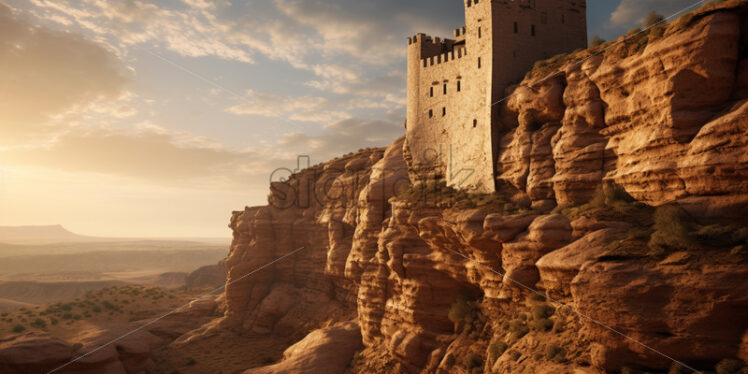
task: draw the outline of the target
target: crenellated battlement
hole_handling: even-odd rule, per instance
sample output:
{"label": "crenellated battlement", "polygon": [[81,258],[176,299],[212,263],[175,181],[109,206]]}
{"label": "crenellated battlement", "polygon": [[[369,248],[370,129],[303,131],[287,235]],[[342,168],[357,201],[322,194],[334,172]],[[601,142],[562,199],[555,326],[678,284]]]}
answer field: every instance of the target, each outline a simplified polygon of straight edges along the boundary
{"label": "crenellated battlement", "polygon": [[454,29],[453,34],[455,41],[458,41],[465,40],[466,28],[466,26],[462,26],[461,28]]}
{"label": "crenellated battlement", "polygon": [[[455,50],[455,45],[460,43],[453,39],[443,39],[439,37],[434,37],[421,33],[408,38],[408,42],[409,48],[417,48],[420,53],[420,58],[423,60],[429,60],[433,59],[439,63],[443,61],[448,61]],[[457,53],[460,57],[465,53]],[[428,65],[424,63],[423,66]]]}
{"label": "crenellated battlement", "polygon": [[461,48],[454,48],[450,51],[446,52],[433,56],[428,57],[422,59],[422,67],[426,68],[430,66],[438,65],[460,59],[467,55],[467,49],[463,47]]}

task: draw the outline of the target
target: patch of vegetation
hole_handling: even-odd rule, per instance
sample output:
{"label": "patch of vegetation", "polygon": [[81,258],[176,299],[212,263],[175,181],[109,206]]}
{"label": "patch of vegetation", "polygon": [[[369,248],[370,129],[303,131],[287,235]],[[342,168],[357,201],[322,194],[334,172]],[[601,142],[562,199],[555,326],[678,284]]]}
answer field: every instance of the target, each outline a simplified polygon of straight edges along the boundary
{"label": "patch of vegetation", "polygon": [[549,345],[546,349],[545,356],[547,360],[557,363],[561,363],[566,361],[566,350],[562,347],[555,345]]}
{"label": "patch of vegetation", "polygon": [[555,308],[547,304],[540,304],[532,306],[532,313],[534,319],[546,319],[552,316],[555,312]]}
{"label": "patch of vegetation", "polygon": [[629,36],[635,35],[641,32],[642,30],[638,27],[636,27],[630,30],[624,35]]}
{"label": "patch of vegetation", "polygon": [[13,327],[12,331],[15,333],[19,333],[25,331],[26,329],[23,325],[19,324],[17,324]]}
{"label": "patch of vegetation", "polygon": [[460,361],[459,365],[461,366],[469,372],[473,374],[478,374],[483,372],[482,367],[483,369],[484,362],[483,358],[475,352],[470,352],[464,356]]}
{"label": "patch of vegetation", "polygon": [[555,312],[555,308],[547,304],[539,304],[531,306],[532,318],[529,324],[532,329],[536,331],[544,332],[549,331],[553,328],[554,322],[549,319]]}
{"label": "patch of vegetation", "polygon": [[110,310],[117,310],[118,308],[117,306],[106,300],[104,300],[103,302],[102,300],[102,305],[105,309]]}
{"label": "patch of vegetation", "polygon": [[477,338],[481,332],[482,332],[487,320],[485,316],[481,313],[480,306],[480,299],[471,299],[464,294],[460,294],[455,302],[451,307],[448,313],[448,317],[452,322],[456,324],[459,330],[464,333],[472,333],[473,337]]}
{"label": "patch of vegetation", "polygon": [[735,374],[740,373],[744,366],[742,361],[734,359],[722,359],[715,367],[715,371],[719,374]]}
{"label": "patch of vegetation", "polygon": [[193,366],[197,364],[197,362],[194,358],[190,358],[190,360],[185,364],[188,366]]}
{"label": "patch of vegetation", "polygon": [[665,254],[677,251],[685,251],[704,250],[722,248],[731,248],[748,245],[748,227],[741,227],[733,225],[718,224],[700,225],[681,207],[672,204],[658,207],[655,211],[654,218],[654,231],[648,244],[651,254],[656,255]]}
{"label": "patch of vegetation", "polygon": [[667,24],[666,23],[662,23],[656,25],[649,29],[649,31],[647,41],[649,43],[651,43],[663,37],[665,33],[667,28]]}
{"label": "patch of vegetation", "polygon": [[605,40],[596,35],[590,40],[589,44],[589,48],[596,48],[600,46],[606,42]]}
{"label": "patch of vegetation", "polygon": [[531,294],[530,293],[529,300],[531,302],[545,302],[546,300],[546,296],[540,293],[535,292]]}
{"label": "patch of vegetation", "polygon": [[644,28],[648,28],[653,27],[664,22],[664,16],[661,15],[654,11],[650,11],[645,18],[643,22],[643,26]]}
{"label": "patch of vegetation", "polygon": [[39,318],[37,318],[33,321],[32,321],[30,325],[33,327],[39,328],[42,329],[46,327],[46,323],[43,319]]}
{"label": "patch of vegetation", "polygon": [[398,199],[422,206],[444,208],[472,209],[476,208],[485,207],[506,214],[522,213],[523,211],[509,200],[509,198],[498,192],[488,194],[476,193],[471,193],[448,186],[445,181],[424,181],[416,183],[398,194]]}
{"label": "patch of vegetation", "polygon": [[651,215],[652,209],[645,204],[637,202],[632,196],[627,193],[623,187],[613,182],[603,182],[595,191],[591,199],[587,203],[576,206],[559,206],[554,209],[554,213],[564,214],[572,220],[584,216],[606,220],[617,220],[631,223],[648,225],[652,222]]}
{"label": "patch of vegetation", "polygon": [[493,365],[498,358],[507,350],[508,344],[500,340],[495,338],[495,340],[490,343],[488,349],[488,359],[489,365]]}
{"label": "patch of vegetation", "polygon": [[526,321],[521,318],[515,318],[505,323],[502,327],[506,330],[510,332],[513,340],[517,340],[521,338],[525,335],[530,331]]}
{"label": "patch of vegetation", "polygon": [[665,205],[657,208],[654,215],[654,231],[648,244],[650,249],[653,254],[660,254],[680,250],[688,250],[695,249],[695,238],[691,235],[694,228],[693,222],[686,211],[680,207],[675,205]]}

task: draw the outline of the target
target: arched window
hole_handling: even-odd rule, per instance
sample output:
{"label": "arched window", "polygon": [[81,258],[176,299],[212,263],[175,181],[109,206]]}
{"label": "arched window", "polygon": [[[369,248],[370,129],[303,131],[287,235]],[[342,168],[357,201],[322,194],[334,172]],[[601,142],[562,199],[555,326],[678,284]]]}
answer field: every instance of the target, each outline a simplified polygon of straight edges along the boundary
{"label": "arched window", "polygon": [[476,128],[477,126],[477,119],[474,119],[473,122],[473,128]]}
{"label": "arched window", "polygon": [[535,36],[536,34],[536,29],[534,24],[532,25],[531,26],[531,36]]}
{"label": "arched window", "polygon": [[433,87],[430,87],[430,97],[433,97],[434,96],[434,92],[432,91],[434,91]]}
{"label": "arched window", "polygon": [[446,116],[446,107],[443,107],[442,110],[442,116]]}
{"label": "arched window", "polygon": [[481,58],[479,57],[477,61],[478,65],[479,70],[481,67]]}
{"label": "arched window", "polygon": [[514,22],[514,33],[517,34],[518,34],[519,29],[518,26],[518,22]]}
{"label": "arched window", "polygon": [[432,118],[433,116],[433,110],[430,109],[429,112],[429,118]]}
{"label": "arched window", "polygon": [[458,80],[457,83],[457,92],[460,92],[461,90],[461,81]]}
{"label": "arched window", "polygon": [[446,82],[443,86],[443,94],[446,95],[447,93],[447,86]]}

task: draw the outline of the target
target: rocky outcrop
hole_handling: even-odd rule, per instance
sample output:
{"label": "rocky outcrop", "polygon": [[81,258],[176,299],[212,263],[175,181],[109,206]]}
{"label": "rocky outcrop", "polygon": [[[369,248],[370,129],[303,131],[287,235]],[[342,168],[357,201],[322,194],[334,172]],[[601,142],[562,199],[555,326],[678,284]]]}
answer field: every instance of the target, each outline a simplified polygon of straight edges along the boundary
{"label": "rocky outcrop", "polygon": [[205,288],[214,289],[226,284],[227,272],[226,265],[223,259],[216,264],[203,266],[188,274],[186,277],[184,284],[187,289],[196,289]]}
{"label": "rocky outcrop", "polygon": [[[360,338],[347,326],[345,343],[362,350],[348,368],[349,372],[428,373],[516,372],[595,373],[621,370],[627,366],[667,371],[674,359],[703,370],[726,358],[746,359],[747,326],[740,314],[746,307],[745,247],[724,248],[714,244],[708,251],[657,255],[646,252],[654,207],[672,202],[686,208],[697,222],[744,221],[748,200],[748,132],[747,7],[732,0],[691,14],[669,26],[620,41],[605,50],[579,52],[558,63],[559,74],[531,73],[516,87],[502,108],[496,171],[499,194],[464,196],[471,204],[458,205],[448,189],[430,199],[414,197],[411,191],[430,191],[428,185],[410,186],[407,165],[409,149],[400,138],[385,150],[366,151],[296,173],[286,182],[271,185],[270,206],[247,208],[231,217],[234,236],[228,267],[227,312],[222,326],[241,327],[254,334],[289,334],[321,327],[287,351],[282,362],[249,372],[300,372],[327,359],[324,350],[337,349],[335,323],[357,316]],[[241,276],[298,248],[304,249],[245,280]],[[602,186],[619,185],[627,198],[611,203]],[[342,370],[343,360],[334,359],[328,370]],[[619,251],[622,242],[632,251]]]}
{"label": "rocky outcrop", "polygon": [[[748,268],[745,263],[715,263],[680,251],[657,263],[630,260],[618,261],[591,262],[584,265],[571,284],[571,292],[580,313],[598,322],[587,324],[588,331],[584,334],[593,342],[591,349],[592,365],[612,371],[635,362],[644,367],[665,368],[672,363],[664,354],[680,361],[694,363],[713,363],[727,357],[739,357],[744,360],[748,359],[746,350],[741,342],[748,326],[741,316],[748,307]],[[614,330],[638,341],[621,338]],[[643,349],[642,344],[648,345],[649,349]]]}
{"label": "rocky outcrop", "polygon": [[624,236],[623,230],[612,228],[604,228],[588,234],[568,245],[547,254],[534,263],[539,272],[539,278],[543,281],[539,286],[545,290],[547,295],[557,300],[566,302],[570,301],[571,291],[571,283],[578,274],[581,268],[585,263],[595,260],[603,251],[604,246]]}
{"label": "rocky outcrop", "polygon": [[347,322],[313,331],[300,341],[291,346],[284,352],[282,361],[276,364],[259,368],[247,370],[243,374],[262,374],[285,373],[307,374],[322,373],[343,373],[350,363],[354,353],[362,348],[360,328],[355,322]]}
{"label": "rocky outcrop", "polygon": [[586,202],[602,181],[615,181],[638,200],[656,205],[688,198],[691,208],[707,214],[710,206],[731,206],[736,209],[746,209],[748,201],[746,145],[745,93],[741,79],[745,56],[744,34],[745,12],[729,8],[696,14],[671,25],[662,38],[639,36],[622,39],[603,52],[585,57],[586,52],[571,57],[569,63],[559,66],[560,73],[544,79],[528,78],[509,92],[510,96],[503,108],[502,120],[506,129],[498,161],[498,180],[519,190],[537,205],[548,206],[548,199],[560,205],[572,205]]}
{"label": "rocky outcrop", "polygon": [[[352,245],[354,230],[358,223],[358,197],[370,179],[373,165],[383,157],[382,149],[364,151],[304,170],[292,175],[288,181],[272,183],[268,206],[248,208],[233,214],[230,226],[234,232],[234,238],[226,264],[228,271],[226,294],[227,312],[224,324],[239,325],[256,332],[272,332],[279,321],[288,315],[288,320],[282,324],[287,331],[301,326],[318,324],[339,312],[351,314],[355,301],[355,286],[343,277],[346,258]],[[260,267],[297,250],[295,254],[265,270],[253,273],[251,279],[247,275]],[[296,298],[303,294],[302,302]]]}

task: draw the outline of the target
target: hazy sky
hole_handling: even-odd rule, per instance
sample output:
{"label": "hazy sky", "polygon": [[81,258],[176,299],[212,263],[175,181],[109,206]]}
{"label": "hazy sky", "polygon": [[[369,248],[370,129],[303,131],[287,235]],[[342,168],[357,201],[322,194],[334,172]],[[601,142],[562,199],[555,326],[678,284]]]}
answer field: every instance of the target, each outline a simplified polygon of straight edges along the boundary
{"label": "hazy sky", "polygon": [[[0,225],[61,224],[80,234],[118,236],[230,236],[227,225],[231,210],[265,203],[269,176],[274,168],[294,167],[296,154],[310,155],[313,164],[364,147],[385,145],[403,132],[405,89],[405,38],[417,32],[446,36],[464,23],[461,0],[282,0],[222,1],[188,0],[134,1],[0,0]],[[653,9],[667,15],[693,4],[696,0],[588,0],[589,34],[611,39],[639,24],[644,14]]]}

